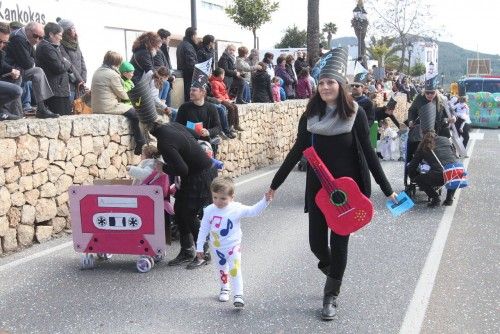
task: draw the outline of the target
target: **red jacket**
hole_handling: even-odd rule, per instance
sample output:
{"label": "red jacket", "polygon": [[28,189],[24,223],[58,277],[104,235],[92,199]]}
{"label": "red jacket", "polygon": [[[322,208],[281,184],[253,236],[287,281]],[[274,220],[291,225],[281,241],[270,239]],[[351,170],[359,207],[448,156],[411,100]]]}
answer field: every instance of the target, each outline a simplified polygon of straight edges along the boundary
{"label": "red jacket", "polygon": [[219,77],[211,76],[209,79],[211,87],[213,97],[223,101],[229,101],[230,99],[224,81]]}

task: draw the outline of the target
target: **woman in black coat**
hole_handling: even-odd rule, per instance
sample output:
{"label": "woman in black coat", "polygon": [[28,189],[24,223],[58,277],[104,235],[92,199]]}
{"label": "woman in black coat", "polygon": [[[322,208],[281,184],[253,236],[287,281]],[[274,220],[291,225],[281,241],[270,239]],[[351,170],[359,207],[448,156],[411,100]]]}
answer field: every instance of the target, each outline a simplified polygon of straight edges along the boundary
{"label": "woman in black coat", "polygon": [[63,56],[72,63],[71,71],[74,75],[74,80],[70,80],[70,103],[72,103],[75,97],[76,91],[78,89],[78,85],[86,83],[87,79],[87,70],[83,55],[79,45],[78,38],[74,24],[70,20],[61,19],[58,23],[63,29],[63,36],[60,48]]}
{"label": "woman in black coat", "polygon": [[181,188],[176,192],[174,208],[176,220],[179,229],[181,249],[177,257],[167,263],[170,267],[190,262],[188,269],[198,268],[209,260],[209,254],[202,260],[197,258],[195,253],[193,240],[197,240],[200,224],[199,216],[202,212],[203,208],[212,202],[210,187],[212,181],[217,175],[217,171],[212,165],[212,161],[185,126],[175,122],[164,123],[155,122],[144,127],[157,139],[157,147],[163,158],[164,162],[163,170],[170,176],[181,176]]}
{"label": "woman in black coat", "polygon": [[[304,150],[313,144],[317,153],[334,177],[350,177],[357,183],[362,193],[369,197],[371,193],[370,184],[370,171],[385,195],[394,201],[396,196],[385,176],[377,156],[370,143],[368,123],[365,113],[353,100],[344,87],[346,80],[344,76],[339,74],[340,68],[327,64],[325,72],[320,72],[318,88],[318,92],[311,98],[299,122],[296,142],[290,151],[273,179],[268,193],[273,197],[275,192],[285,179],[300,159]],[[349,235],[345,236],[339,235],[331,231],[328,243],[328,227],[324,216],[315,202],[315,197],[321,187],[320,181],[312,169],[308,167],[306,181],[306,207],[309,214],[309,238],[310,248],[319,261],[318,267],[327,277],[324,293],[322,316],[323,320],[331,320],[336,316],[337,300],[347,262],[347,255]],[[347,54],[345,50],[345,62],[347,62]]]}
{"label": "woman in black coat", "polygon": [[63,28],[56,23],[50,22],[45,25],[44,30],[45,35],[43,40],[39,44],[36,49],[35,61],[37,66],[43,69],[54,95],[46,100],[46,104],[52,112],[61,115],[67,115],[71,113],[71,107],[69,98],[70,94],[69,79],[69,73],[71,66],[71,62],[62,56],[60,45],[62,38]]}
{"label": "woman in black coat", "polygon": [[133,54],[130,62],[134,67],[134,74],[132,80],[135,84],[139,81],[144,73],[148,73],[150,71],[155,71],[154,64],[154,58],[160,49],[162,42],[160,36],[153,32],[146,32],[139,36],[134,42],[132,48]]}
{"label": "woman in black coat", "polygon": [[[450,140],[447,137],[437,136],[433,129],[425,134],[408,166],[408,173],[411,179],[415,181],[421,190],[425,192],[431,200],[428,204],[429,207],[437,207],[440,203],[440,199],[439,194],[434,187],[439,187],[444,185],[443,170],[443,165],[457,162],[454,153]],[[453,202],[453,197],[456,190],[448,189],[446,198],[442,205],[451,206]],[[424,161],[429,165],[430,169],[427,173],[423,174],[418,171],[419,164]]]}
{"label": "woman in black coat", "polygon": [[261,62],[257,63],[261,66],[261,69],[256,71],[252,76],[251,80],[252,86],[252,102],[257,103],[266,103],[273,102],[273,99],[271,85],[271,80],[270,76],[267,72],[267,67],[265,63]]}

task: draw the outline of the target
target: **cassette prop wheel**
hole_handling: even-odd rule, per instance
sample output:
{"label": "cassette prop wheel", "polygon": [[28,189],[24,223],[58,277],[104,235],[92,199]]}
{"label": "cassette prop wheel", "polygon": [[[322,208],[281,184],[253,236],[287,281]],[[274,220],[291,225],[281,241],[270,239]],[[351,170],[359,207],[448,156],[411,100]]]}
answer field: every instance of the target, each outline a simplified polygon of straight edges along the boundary
{"label": "cassette prop wheel", "polygon": [[154,261],[148,257],[143,256],[138,259],[136,264],[137,270],[141,273],[145,273],[150,271],[153,266]]}
{"label": "cassette prop wheel", "polygon": [[82,254],[80,260],[80,265],[82,270],[95,268],[94,267],[95,265],[95,262],[93,254]]}

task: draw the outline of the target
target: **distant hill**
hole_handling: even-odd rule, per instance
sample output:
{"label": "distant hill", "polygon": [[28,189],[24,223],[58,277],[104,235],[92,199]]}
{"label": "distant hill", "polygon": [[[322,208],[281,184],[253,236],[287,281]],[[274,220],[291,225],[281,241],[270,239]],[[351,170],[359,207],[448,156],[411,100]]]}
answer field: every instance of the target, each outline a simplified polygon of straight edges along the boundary
{"label": "distant hill", "polygon": [[500,75],[500,55],[494,55],[482,53],[478,53],[474,51],[464,49],[452,43],[446,42],[438,42],[438,48],[439,72],[445,74],[445,82],[451,82],[452,80],[456,80],[465,75],[467,70],[467,59],[478,58],[482,59],[484,58],[491,59],[492,74]]}
{"label": "distant hill", "polygon": [[[500,55],[494,55],[482,53],[477,54],[477,52],[464,49],[452,43],[438,41],[439,52],[438,56],[439,64],[439,72],[445,74],[445,83],[449,83],[460,78],[466,74],[467,59],[478,58],[476,57],[491,59],[492,73],[500,76]],[[350,45],[357,45],[357,37],[340,37],[332,40],[334,47]]]}

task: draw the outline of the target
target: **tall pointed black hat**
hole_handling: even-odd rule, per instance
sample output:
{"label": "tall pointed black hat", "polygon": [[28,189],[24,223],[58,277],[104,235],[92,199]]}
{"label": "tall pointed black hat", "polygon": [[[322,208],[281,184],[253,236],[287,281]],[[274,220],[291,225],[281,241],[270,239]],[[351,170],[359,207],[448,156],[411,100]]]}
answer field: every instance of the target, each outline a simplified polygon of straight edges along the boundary
{"label": "tall pointed black hat", "polygon": [[436,108],[436,103],[432,101],[431,101],[420,108],[418,112],[420,121],[420,128],[422,133],[425,134],[426,132],[433,131],[435,128],[436,114],[437,109]]}
{"label": "tall pointed black hat", "polygon": [[195,87],[200,88],[205,90],[207,85],[208,85],[208,80],[211,74],[212,70],[212,58],[211,58],[206,61],[195,65],[192,78],[191,87]]}
{"label": "tall pointed black hat", "polygon": [[312,71],[316,76],[318,81],[324,78],[329,78],[334,79],[341,84],[345,84],[347,80],[346,79],[348,53],[346,48],[340,47],[330,50],[329,52],[322,56],[320,60],[316,64]]}
{"label": "tall pointed black hat", "polygon": [[135,85],[128,93],[132,105],[137,111],[140,122],[145,123],[151,123],[155,121],[158,117],[156,110],[154,99],[150,85],[152,78],[154,72],[150,71],[143,74],[141,78]]}

